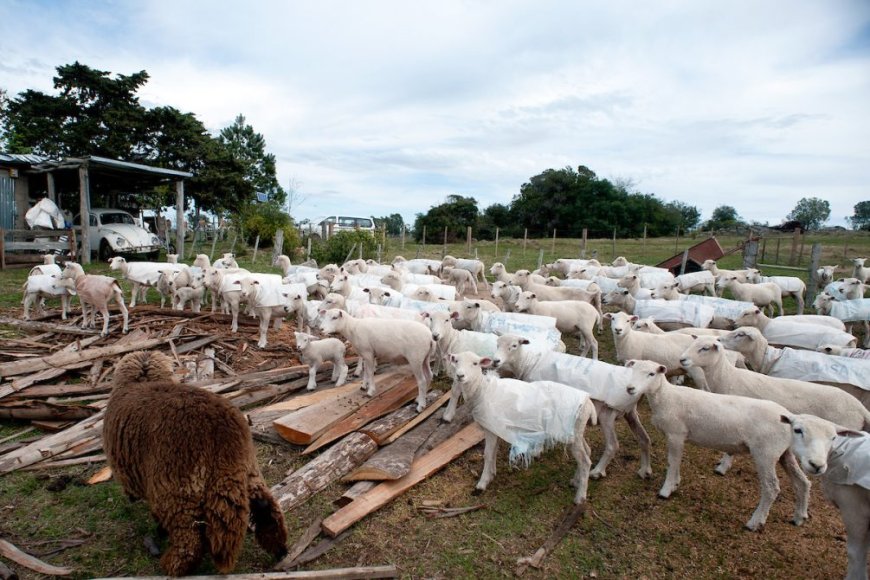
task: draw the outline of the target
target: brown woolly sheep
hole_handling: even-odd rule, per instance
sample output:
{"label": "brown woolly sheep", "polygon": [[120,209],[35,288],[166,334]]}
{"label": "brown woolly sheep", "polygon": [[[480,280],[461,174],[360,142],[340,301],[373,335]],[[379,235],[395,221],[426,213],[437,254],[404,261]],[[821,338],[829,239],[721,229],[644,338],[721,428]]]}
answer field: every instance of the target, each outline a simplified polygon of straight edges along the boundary
{"label": "brown woolly sheep", "polygon": [[168,533],[169,546],[161,559],[161,567],[168,575],[186,575],[195,569],[206,551],[210,552],[216,568],[221,574],[233,570],[250,519],[258,542],[266,551],[279,559],[286,554],[287,533],[282,512],[271,495],[260,472],[250,431],[241,413],[221,397],[207,391],[177,382],[173,377],[171,359],[160,353],[140,351],[125,355],[115,368],[113,389],[106,411],[103,433],[105,451],[113,473],[130,499],[145,499],[160,528]]}

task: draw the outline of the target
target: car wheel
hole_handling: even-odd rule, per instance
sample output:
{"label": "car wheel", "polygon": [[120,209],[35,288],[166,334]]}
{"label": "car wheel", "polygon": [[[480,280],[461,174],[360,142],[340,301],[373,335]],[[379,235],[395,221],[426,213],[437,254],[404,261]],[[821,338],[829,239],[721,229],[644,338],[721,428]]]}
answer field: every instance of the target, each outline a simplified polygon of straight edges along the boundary
{"label": "car wheel", "polygon": [[106,240],[102,240],[99,247],[99,258],[101,262],[107,262],[112,256],[112,252],[111,248],[109,244]]}

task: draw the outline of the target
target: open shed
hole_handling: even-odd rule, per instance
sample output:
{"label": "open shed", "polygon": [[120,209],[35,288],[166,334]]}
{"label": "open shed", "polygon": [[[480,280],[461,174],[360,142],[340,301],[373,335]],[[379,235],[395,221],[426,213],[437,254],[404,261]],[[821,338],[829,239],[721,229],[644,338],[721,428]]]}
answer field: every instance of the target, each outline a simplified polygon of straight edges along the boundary
{"label": "open shed", "polygon": [[[700,271],[704,262],[709,259],[714,260],[718,260],[726,254],[715,237],[711,237],[692,246],[686,250],[678,253],[657,265],[657,267],[668,269],[672,274],[676,275]],[[685,271],[681,272],[683,256],[686,251],[688,252]]]}

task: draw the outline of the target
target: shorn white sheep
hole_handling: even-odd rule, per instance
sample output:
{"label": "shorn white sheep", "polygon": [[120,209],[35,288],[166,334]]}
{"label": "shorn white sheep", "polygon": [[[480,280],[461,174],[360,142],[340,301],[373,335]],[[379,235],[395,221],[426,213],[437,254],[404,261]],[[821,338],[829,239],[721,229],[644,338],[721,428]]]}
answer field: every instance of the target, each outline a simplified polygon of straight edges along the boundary
{"label": "shorn white sheep", "polygon": [[867,580],[867,558],[870,547],[870,454],[870,434],[857,432],[812,415],[802,414],[782,414],[781,421],[789,425],[792,433],[791,449],[803,469],[810,475],[819,476],[823,493],[839,510],[846,529],[847,569],[846,580]]}
{"label": "shorn white sheep", "polygon": [[619,447],[615,425],[617,419],[624,417],[640,446],[640,467],[637,473],[642,478],[648,478],[652,472],[650,462],[650,439],[639,418],[636,407],[639,396],[629,396],[625,390],[631,373],[624,367],[562,353],[547,352],[533,346],[528,339],[515,335],[508,334],[498,337],[497,351],[493,364],[500,373],[506,372],[519,379],[527,381],[548,380],[566,384],[589,394],[595,405],[605,442],[605,448],[601,458],[590,474],[594,478],[605,477],[607,467],[618,451]]}
{"label": "shorn white sheep", "polygon": [[461,268],[449,266],[443,266],[441,273],[441,279],[450,284],[456,287],[457,296],[463,296],[470,291],[476,296],[478,292],[477,284],[474,275],[469,271]]}
{"label": "shorn white sheep", "polygon": [[818,351],[831,355],[845,357],[860,359],[870,359],[870,349],[856,348],[843,347],[831,344],[825,344],[818,347]]}
{"label": "shorn white sheep", "polygon": [[763,276],[755,269],[749,277],[749,282],[756,284],[763,283],[773,283],[781,288],[781,298],[791,297],[795,299],[797,306],[797,315],[803,315],[805,304],[806,285],[802,279],[792,276]]}
{"label": "shorn white sheep", "polygon": [[599,312],[590,304],[584,301],[572,300],[544,302],[540,302],[534,292],[525,291],[521,294],[516,303],[517,312],[551,317],[556,319],[556,327],[559,331],[579,338],[583,341],[580,356],[585,357],[591,349],[591,355],[594,360],[598,360],[598,342],[594,335],[595,326],[601,324],[601,318]]}
{"label": "shorn white sheep", "polygon": [[852,261],[854,267],[853,272],[853,277],[857,278],[864,283],[870,282],[870,268],[865,267],[866,258],[853,258]]}
{"label": "shorn white sheep", "polygon": [[176,271],[187,268],[187,264],[176,264],[152,262],[127,262],[125,258],[116,256],[109,260],[110,270],[120,270],[124,278],[132,284],[130,307],[135,307],[137,299],[140,295],[144,304],[148,287],[154,286],[157,282],[161,270]]}
{"label": "shorn white sheep", "polygon": [[81,265],[73,262],[67,262],[57,285],[63,285],[64,279],[73,285],[82,305],[83,315],[82,327],[95,326],[96,310],[100,311],[103,317],[102,336],[107,336],[109,320],[108,302],[113,300],[118,304],[123,316],[122,333],[128,332],[128,311],[124,303],[123,293],[116,279],[106,276],[85,274]]}
{"label": "shorn white sheep", "polygon": [[475,280],[481,282],[486,289],[489,290],[489,284],[485,275],[485,266],[483,262],[479,260],[467,259],[458,259],[452,256],[447,255],[442,259],[441,268],[449,267],[462,269],[468,271],[473,275]]}
{"label": "shorn white sheep", "polygon": [[729,290],[736,300],[750,302],[761,308],[769,308],[771,318],[775,315],[777,307],[780,315],[784,314],[782,303],[782,289],[777,284],[771,283],[741,283],[735,275],[721,276],[716,286]]}
{"label": "shorn white sheep", "polygon": [[435,350],[435,344],[429,329],[420,322],[404,320],[392,320],[372,318],[366,319],[357,319],[345,312],[335,309],[330,309],[322,313],[321,330],[327,334],[341,334],[349,341],[361,359],[363,366],[363,386],[369,396],[374,396],[376,389],[374,378],[375,360],[406,360],[418,384],[417,411],[422,411],[426,404],[426,394],[432,379],[430,362]]}
{"label": "shorn white sheep", "polygon": [[30,274],[22,287],[23,291],[23,312],[25,320],[30,320],[30,310],[35,304],[37,312],[41,314],[43,310],[43,303],[46,298],[60,298],[62,310],[62,319],[66,320],[69,309],[71,296],[75,293],[74,289],[57,285],[58,274]]}
{"label": "shorn white sheep", "polygon": [[485,432],[484,466],[475,490],[484,491],[496,474],[496,462],[499,438],[511,444],[511,461],[527,464],[546,448],[558,443],[569,443],[578,467],[571,482],[577,488],[573,503],[578,504],[586,500],[591,463],[589,446],[585,440],[586,423],[595,422],[595,408],[586,393],[562,384],[548,381],[528,382],[500,378],[493,374],[484,374],[483,370],[492,366],[491,358],[482,358],[471,352],[450,355],[449,360],[464,397],[471,407],[473,417]]}
{"label": "shorn white sheep", "polygon": [[738,396],[722,395],[670,384],[666,379],[664,366],[651,361],[630,361],[625,365],[633,371],[627,390],[629,394],[646,394],[652,413],[653,424],[665,434],[667,441],[668,467],[664,483],[659,492],[660,497],[669,498],[676,490],[680,482],[680,468],[685,441],[729,453],[751,453],[757,469],[761,493],[759,504],[745,527],[756,532],[765,524],[771,506],[779,493],[779,483],[776,472],[777,460],[782,465],[788,475],[795,493],[795,509],[793,523],[800,525],[807,519],[810,483],[798,466],[794,456],[789,449],[791,442],[790,430],[780,422],[780,416],[788,412],[778,403]]}
{"label": "shorn white sheep", "polygon": [[346,347],[341,340],[334,338],[328,338],[317,340],[315,336],[301,332],[295,332],[296,344],[300,354],[300,359],[304,364],[309,365],[309,381],[307,385],[307,390],[316,390],[316,375],[320,365],[327,361],[332,362],[333,366],[331,379],[337,387],[343,385],[346,381],[348,369],[345,359]]}
{"label": "shorn white sheep", "polygon": [[498,280],[491,285],[491,290],[490,294],[493,299],[500,299],[504,307],[504,311],[508,312],[512,312],[516,311],[516,301],[523,290],[517,286],[512,285],[502,280]]}

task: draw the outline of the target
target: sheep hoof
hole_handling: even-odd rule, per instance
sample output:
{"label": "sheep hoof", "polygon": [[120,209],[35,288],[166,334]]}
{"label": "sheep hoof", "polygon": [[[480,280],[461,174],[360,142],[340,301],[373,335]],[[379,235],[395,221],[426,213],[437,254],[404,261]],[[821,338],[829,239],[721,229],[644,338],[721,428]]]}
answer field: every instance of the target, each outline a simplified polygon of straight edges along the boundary
{"label": "sheep hoof", "polygon": [[145,536],[143,539],[143,543],[145,547],[149,554],[153,557],[159,557],[161,553],[160,549],[154,539],[150,536]]}
{"label": "sheep hoof", "polygon": [[591,479],[598,480],[603,478],[606,477],[606,472],[602,471],[591,471],[589,475],[590,480]]}
{"label": "sheep hoof", "polygon": [[744,525],[744,529],[751,532],[760,532],[763,528],[764,524],[760,523],[754,523],[750,522]]}
{"label": "sheep hoof", "polygon": [[485,490],[485,489],[476,488],[472,491],[471,495],[474,496],[479,496],[483,494]]}
{"label": "sheep hoof", "polygon": [[648,468],[647,469],[643,469],[638,471],[638,476],[642,479],[646,480],[651,478],[652,476],[652,470]]}

